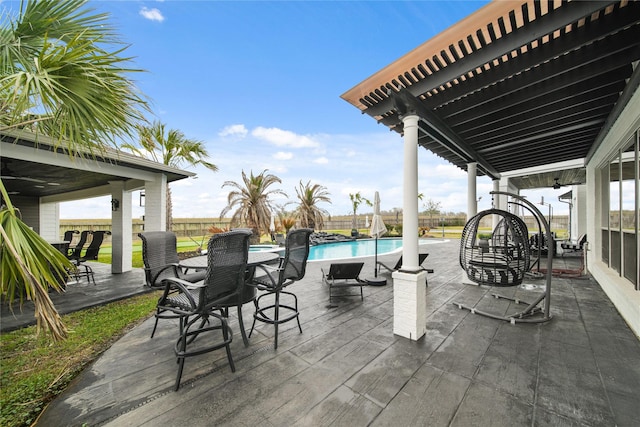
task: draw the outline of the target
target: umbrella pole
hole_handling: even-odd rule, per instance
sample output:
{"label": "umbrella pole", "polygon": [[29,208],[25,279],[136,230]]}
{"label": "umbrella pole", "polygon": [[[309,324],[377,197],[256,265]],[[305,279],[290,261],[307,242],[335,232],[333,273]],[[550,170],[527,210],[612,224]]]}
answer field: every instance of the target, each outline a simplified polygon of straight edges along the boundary
{"label": "umbrella pole", "polygon": [[378,278],[377,277],[377,270],[378,272],[377,265],[377,252],[378,254],[377,247],[377,242],[378,238],[376,234],[375,243],[375,254],[374,271],[374,277]]}

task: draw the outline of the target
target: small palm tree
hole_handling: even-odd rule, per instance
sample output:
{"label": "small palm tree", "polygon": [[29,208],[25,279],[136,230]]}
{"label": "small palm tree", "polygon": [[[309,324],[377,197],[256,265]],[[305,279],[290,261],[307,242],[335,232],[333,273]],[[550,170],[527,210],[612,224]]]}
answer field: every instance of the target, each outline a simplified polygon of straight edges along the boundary
{"label": "small palm tree", "polygon": [[253,233],[251,240],[254,244],[259,242],[261,234],[269,232],[271,214],[273,208],[269,198],[274,195],[278,194],[287,197],[286,193],[279,189],[269,190],[269,187],[277,183],[281,183],[281,179],[274,175],[268,174],[266,169],[259,174],[254,176],[252,171],[248,177],[242,170],[242,184],[232,181],[226,181],[221,187],[231,187],[235,189],[228,194],[228,204],[220,214],[221,219],[230,211],[235,208],[237,209],[232,216],[231,221],[231,226],[246,226],[252,229]]}
{"label": "small palm tree", "polygon": [[372,202],[366,198],[361,195],[360,192],[353,194],[349,194],[352,205],[353,212],[352,227],[353,229],[357,229],[357,211],[359,207],[362,203],[366,203],[367,205],[372,206]]}
{"label": "small palm tree", "polygon": [[[21,128],[48,135],[74,155],[86,149],[92,152],[103,148],[108,144],[135,134],[135,124],[143,119],[143,113],[148,110],[147,104],[127,76],[138,70],[125,67],[129,59],[120,55],[127,48],[120,46],[113,51],[107,50],[118,42],[113,27],[107,22],[108,14],[92,14],[84,0],[52,1],[34,1],[22,2],[17,17],[5,13],[0,28],[0,131]],[[65,258],[20,219],[18,210],[13,207],[1,179],[0,190],[3,201],[0,212],[0,292],[11,304],[17,296],[23,296],[34,301],[37,325],[48,329],[55,341],[66,337],[66,329],[48,295],[48,287],[59,289],[57,278],[72,266]]]}
{"label": "small palm tree", "polygon": [[331,217],[328,211],[317,206],[318,203],[323,202],[331,203],[327,189],[323,186],[318,184],[311,185],[310,181],[305,184],[300,181],[299,186],[296,190],[297,196],[300,202],[297,211],[301,227],[322,230],[324,226],[323,216]]}
{"label": "small palm tree", "polygon": [[[128,149],[134,153],[141,156],[149,156],[155,161],[170,166],[178,168],[185,164],[192,166],[201,165],[214,172],[218,170],[217,166],[211,163],[206,160],[209,156],[203,142],[193,139],[187,139],[183,132],[173,129],[166,130],[165,124],[156,121],[150,126],[140,125],[137,127],[139,135],[139,140],[140,148],[128,143],[123,144],[122,147]],[[166,230],[172,230],[172,202],[169,184],[167,184],[166,195],[167,193],[166,210]]]}

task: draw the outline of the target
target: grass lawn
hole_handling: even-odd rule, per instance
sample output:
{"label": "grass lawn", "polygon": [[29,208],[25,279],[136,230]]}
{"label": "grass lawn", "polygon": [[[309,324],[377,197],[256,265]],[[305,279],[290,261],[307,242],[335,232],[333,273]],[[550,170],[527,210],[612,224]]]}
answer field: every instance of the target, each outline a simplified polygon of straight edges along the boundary
{"label": "grass lawn", "polygon": [[46,333],[37,334],[35,325],[7,333],[3,333],[0,337],[0,426],[30,426],[47,404],[66,388],[70,381],[120,337],[151,314],[155,307],[160,291],[156,291],[99,307],[92,308],[61,316],[70,333],[65,341],[54,343]]}

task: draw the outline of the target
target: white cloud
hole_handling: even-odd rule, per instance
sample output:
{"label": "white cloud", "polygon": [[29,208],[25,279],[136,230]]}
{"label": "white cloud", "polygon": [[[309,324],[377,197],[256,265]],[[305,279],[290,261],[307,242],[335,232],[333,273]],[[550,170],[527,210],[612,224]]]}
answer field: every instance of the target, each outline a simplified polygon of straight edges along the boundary
{"label": "white cloud", "polygon": [[275,153],[273,156],[274,159],[279,160],[289,160],[293,158],[293,153],[289,152],[283,152],[282,151]]}
{"label": "white cloud", "polygon": [[243,124],[236,124],[227,126],[219,132],[219,136],[225,137],[228,136],[238,136],[244,138],[248,134],[248,130],[246,128]]}
{"label": "white cloud", "polygon": [[144,7],[140,10],[139,14],[145,18],[146,19],[153,21],[160,22],[164,22],[165,18],[160,11],[156,8],[152,8],[150,9],[146,7]]}
{"label": "white cloud", "polygon": [[277,146],[285,146],[295,148],[314,147],[318,147],[319,143],[312,139],[310,136],[298,135],[293,132],[284,130],[277,128],[273,128],[257,127],[252,131],[252,135],[257,138],[264,140]]}
{"label": "white cloud", "polygon": [[313,163],[320,164],[328,164],[329,162],[329,160],[325,157],[320,157],[313,160]]}
{"label": "white cloud", "polygon": [[466,179],[467,173],[456,166],[452,164],[446,164],[438,164],[435,169],[434,172],[435,175],[441,178],[460,179]]}

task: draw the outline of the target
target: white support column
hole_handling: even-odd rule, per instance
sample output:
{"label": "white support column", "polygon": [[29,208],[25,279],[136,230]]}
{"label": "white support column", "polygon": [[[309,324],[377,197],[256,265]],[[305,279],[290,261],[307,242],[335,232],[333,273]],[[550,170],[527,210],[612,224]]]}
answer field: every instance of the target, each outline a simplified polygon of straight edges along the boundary
{"label": "white support column", "polygon": [[61,240],[60,229],[60,224],[59,203],[40,203],[38,215],[39,219],[39,228],[38,232],[45,240],[52,241],[57,241]]}
{"label": "white support column", "polygon": [[112,273],[116,274],[131,271],[132,269],[132,194],[124,189],[124,181],[111,181],[110,183],[112,200],[118,200],[118,205],[117,210],[112,206],[112,233],[111,237],[112,245]]}
{"label": "white support column", "polygon": [[404,180],[403,184],[404,188],[403,197],[403,260],[402,269],[406,271],[416,271],[420,270],[418,263],[418,201],[417,197],[418,193],[418,126],[418,115],[410,115],[403,118],[404,126]]}
{"label": "white support column", "polygon": [[[507,198],[504,196],[494,195],[494,208],[499,209],[503,209],[504,211],[503,205],[503,201]],[[498,224],[500,218],[496,215],[492,215],[492,230],[495,230]],[[501,180],[497,179],[492,180],[493,187],[493,191],[500,191],[500,181]]]}
{"label": "white support column", "polygon": [[419,340],[426,332],[426,273],[418,265],[418,154],[418,115],[411,114],[403,117],[404,129],[404,150],[403,237],[403,264],[400,270],[393,273],[394,289],[394,333],[412,340]]}
{"label": "white support column", "polygon": [[467,164],[468,183],[467,214],[467,220],[468,220],[477,214],[477,183],[477,162],[472,162]]}
{"label": "white support column", "polygon": [[166,175],[160,173],[155,181],[145,181],[145,214],[144,227],[145,231],[166,231],[166,192],[167,182]]}

